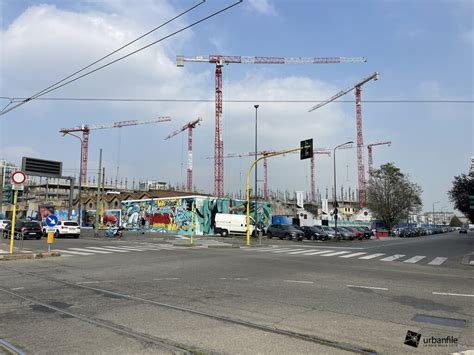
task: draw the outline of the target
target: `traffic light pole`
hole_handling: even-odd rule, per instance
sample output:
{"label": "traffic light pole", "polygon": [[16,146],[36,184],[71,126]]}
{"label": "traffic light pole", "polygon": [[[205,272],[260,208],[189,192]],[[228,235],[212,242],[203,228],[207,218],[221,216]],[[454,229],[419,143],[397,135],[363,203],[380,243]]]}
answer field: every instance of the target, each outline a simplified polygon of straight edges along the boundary
{"label": "traffic light pole", "polygon": [[[292,149],[273,153],[265,155],[257,159],[251,164],[247,174],[246,181],[246,245],[250,247],[250,178],[251,172],[254,166],[261,160],[275,156],[281,155],[301,150],[310,147],[308,146],[303,146],[301,147]],[[311,151],[313,149],[311,145]]]}

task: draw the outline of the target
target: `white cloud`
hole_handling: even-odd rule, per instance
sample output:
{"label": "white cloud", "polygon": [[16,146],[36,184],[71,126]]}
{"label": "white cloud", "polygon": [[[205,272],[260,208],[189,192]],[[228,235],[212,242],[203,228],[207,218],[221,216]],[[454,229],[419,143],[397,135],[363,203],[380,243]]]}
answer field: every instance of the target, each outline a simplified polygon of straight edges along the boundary
{"label": "white cloud", "polygon": [[273,4],[268,0],[248,0],[247,2],[251,9],[262,14],[267,15],[275,15],[278,13],[277,12]]}
{"label": "white cloud", "polygon": [[[133,127],[122,130],[120,154],[118,150],[118,130],[95,131],[91,133],[89,152],[90,159],[89,170],[92,174],[97,167],[98,148],[103,148],[107,174],[114,176],[117,159],[121,164],[121,174],[137,178],[154,178],[175,183],[181,179],[181,163],[186,161],[186,132],[168,141],[162,140],[167,134],[198,116],[204,119],[203,124],[194,131],[194,170],[196,186],[205,191],[213,191],[213,162],[205,157],[213,155],[214,135],[214,103],[133,103],[36,101],[23,106],[0,119],[0,155],[17,163],[23,154],[31,155],[34,150],[38,156],[65,161],[65,168],[77,169],[78,143],[59,136],[58,129],[86,123],[102,123],[132,119],[145,119],[157,116],[170,115],[174,120],[170,123]],[[127,42],[150,29],[154,10],[160,19],[175,11],[167,5],[153,7],[150,1],[145,9],[132,8],[143,22],[131,18],[121,2],[109,1],[100,5],[105,9],[110,5],[109,11],[72,12],[45,5],[31,7],[13,22],[0,36],[3,60],[1,96],[26,96]],[[189,67],[177,68],[173,58],[194,34],[190,33],[182,42],[171,41],[164,46],[158,45],[57,91],[51,96],[72,97],[198,98],[214,98],[214,76],[212,66],[203,66],[201,72],[191,72]],[[259,109],[259,149],[281,149],[297,147],[301,139],[314,137],[316,146],[327,147],[337,140],[354,139],[354,119],[345,116],[339,104],[332,104],[310,114],[306,111],[312,104],[262,103]],[[243,100],[313,99],[331,96],[337,89],[323,82],[298,76],[275,77],[268,73],[251,69],[243,80],[224,81],[224,98]],[[253,151],[254,103],[224,103],[223,125],[226,153]],[[269,176],[275,189],[306,189],[308,185],[308,162],[300,162],[297,154],[269,161]],[[246,169],[248,161],[225,161],[225,191],[237,191],[241,185],[242,170]],[[318,161],[317,184],[323,188],[330,183],[330,159],[321,157]],[[27,127],[20,139],[24,148],[14,155],[17,144],[9,133]],[[265,1],[251,3],[262,11],[271,12],[274,6]]]}

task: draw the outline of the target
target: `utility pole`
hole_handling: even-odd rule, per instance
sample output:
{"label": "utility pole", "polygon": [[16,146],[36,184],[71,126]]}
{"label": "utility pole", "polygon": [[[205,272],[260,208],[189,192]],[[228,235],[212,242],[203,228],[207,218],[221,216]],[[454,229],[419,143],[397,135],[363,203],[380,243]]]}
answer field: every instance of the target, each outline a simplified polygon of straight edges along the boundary
{"label": "utility pole", "polygon": [[100,188],[102,177],[101,178],[102,170],[102,148],[100,149],[99,158],[99,174],[97,183],[96,204],[95,222],[94,227],[94,236],[98,238],[99,230],[99,214],[100,194]]}
{"label": "utility pole", "polygon": [[[257,231],[258,211],[257,205],[258,201],[258,187],[257,172],[258,168],[256,164],[255,166],[255,196],[255,207],[254,215],[255,231],[255,235],[259,234],[258,229]],[[257,105],[254,105],[255,111],[255,160],[257,160],[258,145],[257,144],[257,133],[258,111],[259,105],[255,104]],[[264,161],[266,162],[266,158]],[[259,239],[260,241],[261,243],[261,239]]]}

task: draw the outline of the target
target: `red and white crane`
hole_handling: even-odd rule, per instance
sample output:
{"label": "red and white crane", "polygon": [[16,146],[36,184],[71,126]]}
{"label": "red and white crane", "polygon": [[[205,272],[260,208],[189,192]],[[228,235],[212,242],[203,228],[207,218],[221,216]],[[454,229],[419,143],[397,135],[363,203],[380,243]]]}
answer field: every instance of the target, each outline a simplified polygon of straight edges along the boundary
{"label": "red and white crane", "polygon": [[352,86],[339,92],[327,100],[309,109],[309,112],[313,111],[331,102],[355,89],[356,107],[356,115],[357,137],[357,148],[358,170],[359,200],[360,207],[365,207],[366,201],[365,171],[364,165],[363,146],[362,116],[361,109],[361,86],[372,80],[378,80],[379,76],[379,72],[375,72],[367,78],[363,79]]}
{"label": "red and white crane", "polygon": [[192,177],[192,133],[193,129],[199,125],[203,118],[199,118],[195,120],[187,123],[181,128],[173,132],[166,137],[165,140],[169,139],[173,137],[186,130],[188,130],[188,152],[187,175],[187,191],[189,192],[193,190]]}
{"label": "red and white crane", "polygon": [[220,197],[224,195],[224,147],[222,127],[222,113],[223,109],[222,94],[222,67],[226,64],[327,64],[350,63],[359,63],[368,61],[363,57],[288,57],[267,57],[245,56],[235,56],[209,55],[208,57],[202,56],[191,57],[177,56],[176,61],[178,67],[183,67],[185,62],[195,62],[215,64],[215,131],[214,154],[214,195]]}
{"label": "red and white crane", "polygon": [[386,141],[384,142],[380,142],[372,143],[367,145],[368,155],[368,167],[369,179],[370,181],[372,177],[373,165],[373,160],[372,147],[382,145],[388,145],[390,146],[392,142],[390,141]]}
{"label": "red and white crane", "polygon": [[[264,195],[264,199],[268,199],[268,163],[266,158],[263,159],[264,175],[264,187],[263,191]],[[315,168],[314,155],[311,159],[311,197],[314,202],[315,196]],[[247,153],[231,153],[223,156],[225,158],[231,158],[242,157],[255,156],[255,152],[251,152]],[[332,152],[328,149],[322,148],[313,148],[313,154],[324,154],[330,156]],[[263,156],[277,152],[274,149],[269,151],[261,151],[257,152],[257,156]],[[298,151],[294,154],[299,154],[300,152]],[[212,157],[208,157],[208,159],[212,159]]]}
{"label": "red and white crane", "polygon": [[153,119],[147,120],[134,120],[120,121],[114,122],[110,124],[97,124],[93,125],[83,124],[80,126],[72,128],[67,128],[60,129],[59,133],[66,134],[72,132],[82,132],[81,153],[82,167],[81,176],[81,180],[84,185],[87,180],[88,147],[90,130],[93,130],[115,128],[120,128],[124,127],[140,125],[145,124],[151,124],[170,121],[172,119],[168,116],[164,116]]}

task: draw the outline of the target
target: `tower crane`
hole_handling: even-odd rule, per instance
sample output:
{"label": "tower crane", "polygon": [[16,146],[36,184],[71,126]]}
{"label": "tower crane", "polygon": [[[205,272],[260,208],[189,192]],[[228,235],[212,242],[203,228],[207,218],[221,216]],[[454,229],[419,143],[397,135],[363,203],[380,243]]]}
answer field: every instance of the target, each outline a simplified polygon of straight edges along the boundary
{"label": "tower crane", "polygon": [[[268,164],[267,159],[263,159],[264,175],[264,199],[268,199]],[[311,197],[313,201],[315,198],[315,168],[314,155],[311,159]],[[231,153],[223,156],[225,158],[234,158],[239,157],[255,156],[255,152],[251,152],[247,153]],[[324,154],[330,156],[332,152],[328,149],[322,148],[313,148],[313,154]],[[257,156],[263,156],[277,152],[274,150],[270,150],[268,151],[261,151],[257,152]],[[299,151],[296,151],[295,154],[299,154]],[[212,159],[212,157],[208,157],[208,159]]]}
{"label": "tower crane", "polygon": [[153,119],[147,120],[130,120],[113,122],[112,124],[97,124],[93,125],[83,124],[79,126],[72,128],[64,128],[58,131],[64,135],[71,132],[82,132],[83,137],[81,143],[81,163],[82,169],[80,173],[81,175],[81,182],[85,184],[87,180],[88,147],[89,139],[89,135],[91,130],[107,129],[112,128],[117,128],[140,125],[145,124],[151,124],[169,121],[172,119],[168,116],[164,116]]}
{"label": "tower crane", "polygon": [[366,78],[365,78],[348,88],[339,92],[330,98],[328,100],[318,104],[309,109],[309,113],[331,102],[355,89],[356,107],[356,115],[357,137],[357,149],[358,171],[359,200],[361,207],[364,207],[366,203],[365,171],[364,165],[363,148],[362,114],[361,111],[361,86],[370,81],[373,80],[375,81],[379,79],[379,73],[376,72]]}
{"label": "tower crane", "polygon": [[192,180],[192,133],[193,129],[199,125],[203,118],[199,118],[195,120],[187,123],[181,128],[173,132],[166,137],[165,140],[169,139],[173,137],[186,130],[188,130],[188,152],[187,175],[187,192],[192,191],[193,187]]}
{"label": "tower crane", "polygon": [[368,166],[369,180],[373,179],[372,178],[373,166],[373,160],[372,147],[382,145],[388,145],[390,146],[392,142],[390,141],[386,141],[384,142],[380,142],[372,143],[367,145],[368,153]]}
{"label": "tower crane", "polygon": [[221,197],[224,193],[224,147],[222,127],[222,113],[223,109],[222,96],[222,67],[226,64],[328,64],[351,63],[360,63],[368,61],[363,57],[311,57],[307,58],[303,57],[267,57],[245,56],[235,56],[209,55],[208,57],[202,56],[191,57],[177,56],[176,61],[178,67],[183,67],[185,62],[194,62],[215,64],[215,131],[214,154],[214,196]]}

